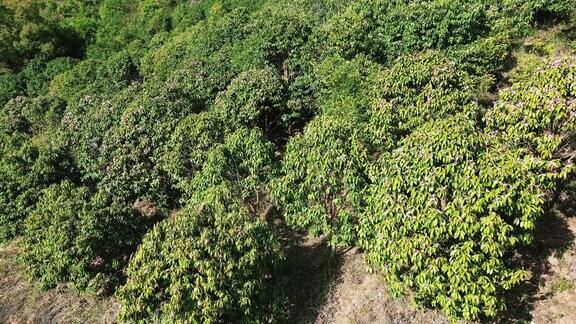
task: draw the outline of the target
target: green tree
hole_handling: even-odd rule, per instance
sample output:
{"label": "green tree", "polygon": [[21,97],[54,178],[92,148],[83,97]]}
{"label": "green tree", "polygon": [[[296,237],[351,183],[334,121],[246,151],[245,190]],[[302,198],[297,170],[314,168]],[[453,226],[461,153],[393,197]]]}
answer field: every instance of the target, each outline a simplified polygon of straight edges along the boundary
{"label": "green tree", "polygon": [[273,200],[282,208],[284,217],[290,226],[309,230],[313,235],[330,234],[332,244],[355,244],[357,227],[363,190],[367,183],[366,169],[369,158],[366,141],[359,125],[343,117],[319,116],[307,125],[303,134],[295,136],[288,142],[285,155],[282,161],[282,176],[274,182],[271,191]]}
{"label": "green tree", "polygon": [[214,199],[188,204],[174,216],[160,223],[146,235],[138,250],[133,257],[127,270],[128,281],[118,294],[123,303],[121,320],[148,320],[159,317],[164,320],[193,322],[248,321],[278,320],[275,315],[280,305],[274,290],[272,276],[283,258],[278,238],[271,232],[266,223],[233,202]]}
{"label": "green tree", "polygon": [[92,291],[98,293],[108,293],[110,289],[119,284],[125,261],[139,240],[139,235],[142,231],[142,224],[149,221],[138,214],[129,206],[100,192],[92,195],[86,187],[77,187],[66,180],[61,183],[53,185],[43,191],[41,197],[25,222],[25,228],[22,241],[23,253],[22,258],[26,265],[28,273],[39,283],[41,288],[50,288],[59,283],[69,282],[79,291]]}

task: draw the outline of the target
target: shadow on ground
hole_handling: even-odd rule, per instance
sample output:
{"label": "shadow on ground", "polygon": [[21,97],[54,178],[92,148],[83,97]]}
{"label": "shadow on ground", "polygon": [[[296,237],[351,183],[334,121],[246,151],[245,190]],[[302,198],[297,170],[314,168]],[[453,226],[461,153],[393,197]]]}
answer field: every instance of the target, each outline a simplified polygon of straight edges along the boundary
{"label": "shadow on ground", "polygon": [[530,277],[528,281],[507,293],[505,297],[507,301],[507,310],[500,314],[496,322],[503,323],[524,323],[534,321],[535,305],[539,302],[551,298],[555,292],[543,288],[549,281],[554,279],[554,266],[550,261],[561,259],[565,252],[572,248],[576,238],[573,231],[569,226],[569,218],[576,216],[576,182],[572,182],[560,189],[548,205],[543,216],[536,226],[535,239],[534,244],[520,251],[519,264],[530,272]]}
{"label": "shadow on ground", "polygon": [[286,307],[289,322],[298,323],[310,323],[315,322],[327,300],[333,287],[337,284],[341,275],[345,252],[329,247],[327,237],[310,238],[300,233],[294,233],[284,228],[282,235],[288,247],[286,256],[288,265],[282,279],[285,292],[287,296]]}

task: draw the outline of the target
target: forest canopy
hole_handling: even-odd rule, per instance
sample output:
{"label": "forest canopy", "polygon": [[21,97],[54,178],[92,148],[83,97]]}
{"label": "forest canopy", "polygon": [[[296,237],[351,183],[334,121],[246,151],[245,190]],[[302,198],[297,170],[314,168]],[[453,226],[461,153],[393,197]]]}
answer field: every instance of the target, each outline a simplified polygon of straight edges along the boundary
{"label": "forest canopy", "polygon": [[[357,247],[364,251],[369,270],[380,274],[394,296],[410,291],[419,304],[441,310],[451,320],[493,317],[506,308],[504,293],[528,278],[515,258],[521,248],[530,245],[549,198],[574,172],[576,117],[576,14],[569,0],[284,0],[0,0],[0,241],[18,240],[28,276],[44,290],[65,283],[81,294],[116,295],[122,303],[121,321],[162,319],[189,322],[278,322],[286,317],[279,274],[285,266],[284,230],[327,237],[332,246]],[[518,54],[522,39],[559,22],[568,27],[562,39]]]}

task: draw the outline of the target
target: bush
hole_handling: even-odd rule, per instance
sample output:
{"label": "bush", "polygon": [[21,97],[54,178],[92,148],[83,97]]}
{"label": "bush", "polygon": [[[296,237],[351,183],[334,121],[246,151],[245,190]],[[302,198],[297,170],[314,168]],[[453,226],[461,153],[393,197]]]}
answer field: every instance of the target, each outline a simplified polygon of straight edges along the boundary
{"label": "bush", "polygon": [[10,4],[0,4],[0,44],[2,47],[2,54],[0,54],[0,66],[7,66],[13,69],[17,70],[33,59],[48,60],[61,56],[73,56],[78,53],[78,44],[82,42],[71,31],[65,30],[53,22],[45,18],[42,14],[44,7],[43,1],[28,1],[24,2],[14,2]]}
{"label": "bush", "polygon": [[107,83],[107,86],[113,85],[117,88],[122,88],[140,79],[140,73],[138,64],[128,51],[124,50],[110,55],[104,64],[100,64],[95,78],[103,82]]}
{"label": "bush", "polygon": [[452,61],[448,60],[437,52],[429,51],[398,58],[391,67],[382,72],[375,86],[375,105],[374,110],[385,112],[393,118],[393,125],[399,135],[404,136],[408,134],[414,129],[430,120],[439,119],[449,116],[461,111],[472,111],[477,109],[473,102],[477,93],[478,81],[465,72],[457,68]]}
{"label": "bush", "polygon": [[64,114],[66,107],[65,101],[48,95],[49,96],[40,96],[30,99],[21,97],[14,101],[20,107],[18,107],[29,126],[28,131],[34,134],[40,134],[44,131],[50,131],[58,129],[61,120]]}
{"label": "bush", "polygon": [[[510,287],[524,279],[524,273],[505,265],[511,249],[519,239],[513,235],[513,226],[507,223],[495,207],[506,194],[485,185],[494,171],[484,174],[478,169],[476,160],[481,150],[481,142],[474,124],[467,116],[461,114],[454,117],[426,123],[401,141],[399,147],[381,159],[374,181],[368,192],[368,207],[363,216],[360,232],[361,244],[367,253],[367,261],[374,270],[381,271],[388,282],[392,293],[398,296],[406,286],[414,291],[416,300],[433,307],[440,308],[451,318],[474,319],[481,313],[493,316],[502,308],[502,302],[498,294],[501,289]],[[540,200],[536,191],[525,204],[527,210],[538,211]],[[516,200],[510,199],[501,204],[507,211],[516,208]],[[527,169],[520,163],[516,163],[517,170]],[[527,175],[522,181],[523,185],[531,182]],[[506,182],[496,187],[506,187]]]}
{"label": "bush", "polygon": [[[557,154],[567,153],[564,149],[571,148],[576,122],[575,116],[576,104],[576,65],[574,61],[575,57],[566,56],[557,58],[544,66],[536,66],[536,72],[532,69],[525,71],[520,70],[518,74],[512,76],[514,82],[512,86],[500,92],[499,98],[493,109],[489,110],[485,117],[488,131],[501,133],[508,145],[512,148],[520,147],[530,150],[538,157],[549,160],[563,158]],[[564,157],[563,163],[570,162]]]}
{"label": "bush", "polygon": [[536,222],[543,212],[544,196],[555,188],[556,183],[573,170],[572,151],[574,128],[574,65],[570,60],[560,59],[526,79],[522,78],[508,89],[501,91],[499,100],[485,115],[486,128],[482,130],[476,118],[460,113],[454,117],[425,123],[401,141],[399,146],[389,154],[384,154],[371,174],[374,183],[368,190],[367,206],[360,228],[361,245],[366,249],[368,262],[374,270],[381,271],[390,284],[392,292],[399,294],[407,287],[414,291],[416,299],[426,305],[441,309],[451,318],[473,319],[483,315],[492,316],[505,307],[502,292],[524,281],[525,272],[513,262],[515,254],[520,245],[531,243]]}
{"label": "bush", "polygon": [[158,317],[168,321],[196,322],[200,321],[215,322],[239,321],[246,322],[272,320],[276,310],[280,306],[273,290],[271,276],[283,258],[278,239],[268,228],[266,223],[235,204],[228,202],[206,200],[201,203],[190,203],[172,217],[159,224],[146,235],[138,250],[131,260],[127,270],[128,281],[118,294],[123,304],[120,316],[122,320],[150,320]]}
{"label": "bush", "polygon": [[443,49],[462,44],[467,44],[479,38],[487,35],[490,31],[486,14],[486,5],[481,1],[456,0],[452,1],[407,1],[368,0],[352,3],[343,13],[333,16],[326,25],[324,32],[326,43],[332,50],[342,54],[346,59],[362,53],[367,55],[382,63],[386,63],[401,55],[428,49]]}
{"label": "bush", "polygon": [[263,9],[256,12],[250,22],[249,27],[253,32],[249,37],[247,41],[249,45],[246,49],[256,55],[261,55],[260,59],[264,61],[269,65],[274,67],[283,72],[284,77],[288,79],[299,71],[291,70],[290,62],[298,59],[309,40],[309,37],[312,33],[312,15],[306,11],[300,10],[290,3],[279,3],[272,5],[267,5]]}
{"label": "bush", "polygon": [[185,101],[198,107],[198,110],[204,110],[211,106],[219,92],[225,90],[233,76],[226,65],[216,60],[194,60],[189,62],[180,69],[173,72],[164,82],[152,83],[150,87],[152,91],[159,87],[165,87],[168,95],[172,100]]}
{"label": "bush", "polygon": [[268,181],[276,176],[277,170],[273,144],[267,140],[259,129],[251,129],[241,128],[226,136],[223,143],[216,145],[206,153],[204,166],[191,179],[185,192],[191,195],[196,195],[212,188],[231,188],[234,192],[237,199],[250,203],[260,204],[265,193],[264,187]]}
{"label": "bush", "polygon": [[347,60],[338,55],[334,55],[325,58],[315,65],[314,69],[316,82],[317,102],[320,108],[319,114],[346,115],[351,118],[358,115],[365,114],[374,99],[374,91],[375,85],[382,67],[364,55],[358,55],[351,60]]}
{"label": "bush", "polygon": [[206,162],[208,153],[214,146],[223,142],[225,131],[220,124],[220,120],[215,117],[212,113],[206,112],[194,114],[182,120],[178,125],[164,149],[164,154],[161,161],[162,167],[176,184],[176,187],[184,191],[191,190],[192,186],[190,182],[197,172],[201,170]]}
{"label": "bush", "polygon": [[26,86],[26,92],[29,97],[41,96],[47,94],[49,85],[53,78],[59,74],[64,73],[74,67],[75,61],[70,58],[56,58],[56,59],[46,62],[39,60],[33,60],[26,65],[20,74],[21,77]]}
{"label": "bush", "polygon": [[4,72],[0,71],[0,109],[11,99],[17,97],[15,96],[21,95],[23,91],[23,87],[21,78],[16,74],[8,72]]}
{"label": "bush", "polygon": [[22,223],[27,214],[27,209],[32,203],[34,197],[33,192],[29,191],[22,192],[18,186],[18,181],[8,172],[3,167],[0,173],[0,242],[4,242],[17,236],[21,233],[22,227]]}
{"label": "bush", "polygon": [[22,257],[26,265],[29,275],[35,279],[43,289],[54,287],[56,284],[70,282],[76,290],[104,293],[120,283],[122,270],[131,251],[138,242],[142,231],[141,224],[148,222],[143,217],[138,218],[129,206],[114,200],[101,193],[93,195],[84,187],[78,187],[67,181],[53,185],[43,191],[38,202],[26,220],[22,241],[23,253]]}
{"label": "bush", "polygon": [[[30,114],[27,108],[31,105],[29,100],[20,97],[11,101],[0,113],[0,178],[2,182],[0,186],[0,240],[5,240],[13,237],[21,233],[21,225],[29,210],[37,200],[40,190],[66,177],[74,178],[76,175],[73,164],[66,150],[66,142],[60,132],[56,130],[45,131],[41,136],[32,136],[32,122],[25,117]],[[46,116],[50,116],[49,112]]]}
{"label": "bush", "polygon": [[75,101],[68,108],[65,116],[62,121],[62,127],[69,136],[70,142],[70,150],[76,164],[82,176],[83,181],[87,183],[94,183],[102,179],[106,163],[111,162],[101,158],[104,151],[104,143],[108,134],[120,121],[122,115],[132,100],[134,95],[141,91],[141,87],[134,86],[115,93],[110,97],[104,97],[96,95],[86,95],[81,100]]}
{"label": "bush", "polygon": [[281,207],[286,222],[293,227],[306,229],[315,235],[327,234],[331,236],[331,244],[354,244],[356,237],[356,227],[364,188],[367,182],[366,168],[369,156],[361,128],[353,120],[321,115],[307,125],[302,135],[295,136],[288,142],[285,155],[282,161],[282,177],[274,182],[271,191],[273,201]]}
{"label": "bush", "polygon": [[[85,181],[96,184],[99,188],[129,201],[133,201],[139,198],[150,200],[160,209],[169,207],[173,199],[171,195],[172,185],[168,182],[168,178],[161,168],[159,163],[164,145],[171,136],[173,130],[185,116],[198,112],[198,107],[184,100],[174,100],[163,90],[152,94],[135,85],[118,94],[114,100],[87,102],[87,109],[93,110],[86,112],[94,119],[73,121],[72,126],[80,126],[78,130],[77,143],[74,147],[74,154],[83,173]],[[133,98],[135,91],[140,91],[141,97]],[[97,105],[95,109],[89,108],[93,104]]]}
{"label": "bush", "polygon": [[[142,66],[145,75],[149,75],[164,81],[174,70],[184,68],[192,62],[197,61],[207,61],[213,58],[218,58],[217,54],[219,50],[224,50],[227,45],[243,40],[246,36],[247,32],[244,27],[248,20],[248,15],[244,9],[237,9],[231,12],[222,14],[212,18],[203,21],[182,32],[175,34],[164,44],[159,48],[150,50],[142,59]],[[225,56],[220,64],[229,62],[229,58]]]}
{"label": "bush", "polygon": [[254,127],[259,127],[268,137],[281,136],[286,132],[283,129],[284,115],[286,114],[284,98],[285,84],[275,70],[271,68],[267,68],[259,70],[250,70],[242,73],[233,80],[225,91],[218,96],[212,110],[228,127],[233,129],[241,126]]}

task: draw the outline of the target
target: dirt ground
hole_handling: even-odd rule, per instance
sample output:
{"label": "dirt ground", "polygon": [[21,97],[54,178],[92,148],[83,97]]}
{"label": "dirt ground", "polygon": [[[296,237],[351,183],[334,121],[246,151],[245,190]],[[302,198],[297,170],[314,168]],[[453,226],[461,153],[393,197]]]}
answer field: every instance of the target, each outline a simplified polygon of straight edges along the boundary
{"label": "dirt ground", "polygon": [[556,235],[553,241],[546,243],[558,246],[559,250],[549,255],[546,260],[547,268],[545,272],[540,275],[540,281],[537,292],[534,296],[534,306],[531,314],[535,323],[562,323],[571,324],[576,323],[576,247],[574,242],[574,238],[576,234],[576,218],[562,219],[561,217],[560,228],[556,228]]}
{"label": "dirt ground", "polygon": [[576,323],[576,216],[573,199],[563,206],[554,206],[537,227],[536,239],[533,247],[525,253],[524,262],[524,267],[531,271],[531,279],[512,293],[508,300],[510,305],[508,312],[504,313],[501,322],[565,323]]}
{"label": "dirt ground", "polygon": [[292,272],[288,274],[288,278],[292,285],[287,286],[291,322],[298,323],[448,323],[439,312],[418,309],[411,304],[409,298],[399,299],[394,299],[387,293],[386,288],[377,275],[369,274],[365,272],[364,256],[356,248],[346,251],[332,251],[321,237],[304,239],[288,253],[288,261],[291,265]]}

